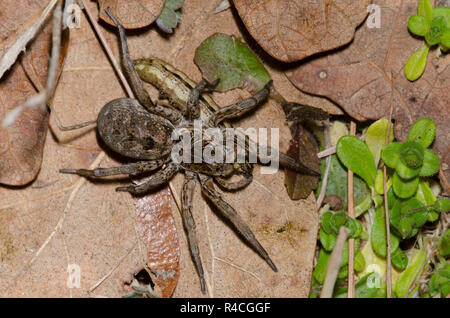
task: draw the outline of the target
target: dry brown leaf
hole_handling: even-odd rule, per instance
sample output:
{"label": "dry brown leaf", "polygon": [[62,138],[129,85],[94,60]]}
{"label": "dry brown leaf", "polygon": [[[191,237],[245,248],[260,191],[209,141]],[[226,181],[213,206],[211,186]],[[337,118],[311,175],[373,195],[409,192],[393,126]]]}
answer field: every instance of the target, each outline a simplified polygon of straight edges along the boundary
{"label": "dry brown leaf", "polygon": [[180,254],[177,230],[175,226],[175,222],[172,213],[172,208],[170,203],[171,197],[170,189],[166,188],[155,193],[134,199],[135,203],[135,214],[138,233],[147,250],[146,264],[153,274],[153,282],[156,286],[161,297],[170,297],[172,294],[177,284],[179,275],[179,260]]}
{"label": "dry brown leaf", "polygon": [[[46,108],[35,107],[24,111],[12,125],[5,129],[0,127],[0,183],[15,186],[27,184],[35,178],[41,166],[43,148],[48,126],[48,112]],[[50,19],[36,38],[28,47],[27,52],[23,54],[10,70],[6,73],[0,81],[0,122],[10,110],[21,105],[31,96],[37,93],[33,81],[39,81],[44,86],[46,81],[52,28]],[[48,2],[41,0],[31,4],[25,3],[18,6],[15,1],[2,2],[0,6],[0,17],[3,21],[0,27],[0,34],[3,40],[0,44],[0,52],[2,53],[13,44],[26,28],[40,16],[41,12]],[[66,50],[62,49],[60,64],[62,64]],[[68,44],[67,37],[63,41],[63,46]],[[30,77],[34,77],[31,83]]]}
{"label": "dry brown leaf", "polygon": [[[381,28],[370,28],[366,25],[361,26],[357,31],[352,44],[326,56],[315,58],[287,73],[290,80],[300,89],[306,92],[325,96],[336,102],[351,116],[357,120],[376,119],[389,116],[391,89],[391,72],[393,73],[396,90],[393,106],[394,112],[393,117],[396,121],[395,128],[396,137],[401,140],[405,139],[410,127],[415,120],[424,117],[432,118],[437,124],[437,136],[432,149],[441,156],[445,153],[449,145],[450,127],[448,123],[448,113],[450,101],[450,55],[444,55],[437,59],[435,49],[430,52],[426,69],[422,77],[415,82],[409,82],[405,77],[403,69],[408,57],[423,44],[423,40],[415,38],[408,33],[407,24],[409,16],[416,14],[417,0],[394,1],[377,0],[373,3],[381,7]],[[446,170],[446,177],[450,181],[450,170]],[[450,164],[447,157],[446,166]]]}
{"label": "dry brown leaf", "polygon": [[250,33],[261,46],[273,57],[284,62],[291,62],[300,60],[311,55],[333,49],[349,43],[353,38],[356,27],[363,21],[367,14],[367,10],[370,0],[335,0],[331,1],[325,0],[309,1],[293,0],[234,0],[235,7]]}
{"label": "dry brown leaf", "polygon": [[141,28],[149,25],[155,21],[161,12],[163,8],[165,0],[150,0],[152,1],[144,0],[98,0],[100,11],[99,17],[104,21],[111,25],[116,26],[106,13],[105,9],[109,7],[113,13],[119,20],[126,29],[132,29]]}
{"label": "dry brown leaf", "polygon": [[[46,140],[43,164],[35,186],[18,189],[0,188],[0,296],[76,297],[95,296],[119,297],[126,293],[123,282],[138,268],[142,268],[148,256],[138,234],[133,198],[128,194],[114,192],[115,187],[128,183],[130,179],[86,180],[73,175],[58,174],[60,168],[87,168],[94,163],[106,168],[123,163],[110,152],[101,160],[97,138],[93,130],[87,128],[82,131],[62,133],[56,130]],[[254,182],[244,190],[233,193],[224,193],[224,197],[246,220],[279,269],[275,274],[262,259],[238,237],[228,225],[210,209],[197,188],[194,197],[194,214],[209,296],[226,297],[307,297],[309,290],[317,235],[318,219],[313,195],[303,201],[290,201],[284,188],[282,170],[273,175],[261,175],[256,167]],[[87,20],[83,15],[80,29],[73,29],[66,63],[55,95],[54,106],[63,124],[70,125],[94,119],[104,104],[111,100],[125,95]],[[132,58],[154,56],[165,59],[197,81],[201,80],[201,73],[193,62],[194,51],[204,39],[217,32],[241,36],[239,26],[229,10],[216,14],[212,13],[221,0],[213,1],[187,1],[183,8],[184,13],[179,27],[170,39],[161,37],[157,30],[148,29],[128,37]],[[202,297],[198,276],[192,261],[179,213],[173,213],[180,246],[180,276],[172,297]],[[235,124],[243,127],[280,127],[280,148],[285,151],[288,147],[289,131],[282,109],[271,101],[252,115]],[[288,100],[297,101],[302,96],[285,77],[282,71],[269,67],[275,86]],[[223,106],[250,95],[244,91],[237,90],[227,93],[214,93],[215,100]],[[67,288],[68,264],[78,265],[81,273],[80,288]],[[118,57],[117,38],[112,28],[104,35]],[[174,189],[181,191],[184,176],[180,174],[173,179]],[[148,86],[154,99],[159,93]],[[87,4],[96,13],[95,2]],[[172,210],[177,211],[176,204],[171,200]],[[50,124],[54,128],[54,121],[51,117]],[[95,290],[88,292],[95,285]]]}

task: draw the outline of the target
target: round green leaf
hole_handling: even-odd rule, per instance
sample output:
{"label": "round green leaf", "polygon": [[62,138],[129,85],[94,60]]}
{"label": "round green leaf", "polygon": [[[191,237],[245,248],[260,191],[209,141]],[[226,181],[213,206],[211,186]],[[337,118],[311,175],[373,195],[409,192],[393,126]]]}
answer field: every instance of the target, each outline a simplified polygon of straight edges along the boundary
{"label": "round green leaf", "polygon": [[361,252],[357,252],[354,259],[354,268],[355,272],[361,272],[365,269],[366,263],[365,265],[365,260],[364,256]]}
{"label": "round green leaf", "polygon": [[394,173],[393,180],[393,189],[395,194],[400,198],[404,199],[408,198],[412,196],[416,193],[418,186],[419,182],[419,178],[417,177],[414,178],[409,180],[405,180],[400,177],[397,173]]}
{"label": "round green leaf", "polygon": [[330,224],[334,233],[338,233],[341,226],[345,226],[345,225],[347,222],[348,216],[346,212],[338,212],[334,214],[333,213]]}
{"label": "round green leaf", "polygon": [[336,236],[333,234],[327,234],[322,228],[319,232],[319,239],[322,245],[322,246],[326,251],[331,252],[333,249],[335,245],[336,241]]}
{"label": "round green leaf", "polygon": [[398,248],[395,252],[392,253],[391,257],[391,261],[394,266],[396,269],[401,271],[405,269],[407,267],[408,263],[408,258],[406,254],[402,249]]}
{"label": "round green leaf", "polygon": [[418,15],[414,15],[409,18],[408,23],[408,29],[414,34],[420,36],[425,36],[425,34],[429,31],[430,27],[430,21],[426,18],[422,16]]}
{"label": "round green leaf", "polygon": [[408,167],[401,161],[399,161],[396,168],[396,171],[399,176],[404,179],[410,179],[419,175],[419,173],[421,169],[420,168],[414,169]]}
{"label": "round green leaf", "polygon": [[334,232],[332,227],[331,224],[331,219],[333,215],[333,213],[331,212],[327,212],[323,214],[321,218],[321,226],[324,231],[328,234],[337,234],[337,232]]}
{"label": "round green leaf", "polygon": [[428,149],[425,149],[424,154],[423,166],[422,166],[420,170],[419,175],[424,177],[433,175],[438,172],[440,163],[440,160],[438,156],[432,151]]}
{"label": "round green leaf", "polygon": [[428,45],[431,46],[438,44],[441,40],[441,38],[447,28],[446,25],[445,18],[441,16],[439,16],[432,19],[429,30],[425,35],[425,39]]}
{"label": "round green leaf", "polygon": [[428,148],[434,140],[435,136],[436,126],[435,122],[431,119],[427,118],[421,118],[413,124],[413,125],[410,129],[408,136],[408,141],[416,141],[421,144],[424,148]]}
{"label": "round green leaf", "polygon": [[405,75],[408,80],[413,81],[417,80],[423,73],[425,69],[427,61],[427,57],[429,52],[429,45],[425,45],[420,48],[414,53],[410,56],[405,65],[404,70]]}
{"label": "round green leaf", "polygon": [[[401,162],[409,168],[413,169],[417,169],[421,167],[423,163],[424,157],[424,147],[419,143],[415,141],[411,140],[412,141],[407,141],[402,144],[400,151],[400,158]],[[398,169],[398,164],[397,167]]]}
{"label": "round green leaf", "polygon": [[383,161],[388,167],[392,168],[396,168],[398,161],[399,163],[400,157],[400,150],[402,147],[402,143],[397,142],[393,142],[385,146],[381,153],[381,157]]}
{"label": "round green leaf", "polygon": [[438,212],[445,213],[450,211],[450,200],[445,198],[440,198],[442,199],[437,199],[435,203],[434,204],[434,209],[438,211]]}
{"label": "round green leaf", "polygon": [[342,136],[339,140],[336,147],[337,154],[342,163],[350,170],[361,177],[370,186],[374,186],[375,177],[377,173],[374,159],[367,145],[362,141],[358,138],[354,136]]}

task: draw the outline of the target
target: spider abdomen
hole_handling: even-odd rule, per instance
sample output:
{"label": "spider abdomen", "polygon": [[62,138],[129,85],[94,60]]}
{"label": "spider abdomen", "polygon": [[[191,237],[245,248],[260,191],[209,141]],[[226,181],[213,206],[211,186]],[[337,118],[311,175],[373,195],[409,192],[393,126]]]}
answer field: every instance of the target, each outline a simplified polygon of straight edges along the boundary
{"label": "spider abdomen", "polygon": [[104,106],[98,115],[97,124],[97,128],[100,136],[107,146],[116,152],[129,158],[151,160],[161,158],[169,154],[172,148],[172,143],[171,134],[174,128],[171,122],[157,115],[151,113],[136,100],[128,98],[120,98],[111,101]]}

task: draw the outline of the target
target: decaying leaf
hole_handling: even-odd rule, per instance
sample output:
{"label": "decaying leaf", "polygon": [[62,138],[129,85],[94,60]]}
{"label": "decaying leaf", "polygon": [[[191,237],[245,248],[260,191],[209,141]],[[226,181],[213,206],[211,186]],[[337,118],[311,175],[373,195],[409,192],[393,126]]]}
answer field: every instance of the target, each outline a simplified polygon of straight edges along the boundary
{"label": "decaying leaf", "polygon": [[113,13],[119,20],[126,29],[135,29],[147,26],[154,22],[158,17],[163,9],[165,0],[150,0],[152,1],[144,0],[98,0],[100,10],[99,17],[108,24],[115,25],[105,12],[104,10],[109,7]]}
{"label": "decaying leaf", "polygon": [[[435,51],[431,51],[425,72],[420,79],[412,83],[405,78],[403,69],[409,56],[423,45],[423,40],[415,38],[409,34],[407,26],[408,18],[417,12],[417,0],[394,1],[377,0],[373,3],[381,8],[381,24],[379,28],[362,25],[355,34],[355,39],[351,44],[328,55],[312,59],[293,70],[288,72],[288,77],[300,89],[309,93],[326,96],[340,105],[351,116],[357,120],[376,119],[389,116],[391,89],[391,72],[394,77],[395,91],[393,105],[393,117],[395,121],[395,134],[398,139],[405,140],[409,129],[413,122],[423,117],[428,117],[434,120],[437,126],[436,139],[432,148],[438,155],[443,156],[449,146],[448,106],[450,102],[449,90],[450,86],[450,55],[436,56]],[[447,180],[450,180],[450,169],[444,171]],[[448,167],[450,163],[446,157],[442,167]]]}
{"label": "decaying leaf", "polygon": [[[15,186],[27,184],[35,178],[41,166],[44,143],[47,132],[48,120],[48,112],[46,108],[35,107],[24,111],[13,124],[6,128],[0,128],[0,183]],[[37,81],[45,87],[50,53],[52,25],[49,19],[43,29],[29,46],[27,50],[4,76],[0,81],[0,122],[8,112],[21,105],[31,96],[36,94]],[[3,22],[0,28],[0,34],[3,40],[0,44],[0,52],[10,45],[23,31],[22,23],[29,27],[29,19],[34,20],[38,18],[47,2],[42,0],[29,4],[22,4],[18,6],[15,1],[8,1],[0,5],[0,17]],[[63,49],[61,55],[60,64],[62,65],[68,42],[68,37],[63,37]]]}
{"label": "decaying leaf", "polygon": [[[292,141],[288,151],[289,155],[315,170],[319,171],[320,161],[317,155],[319,148],[317,142],[314,137],[313,134],[300,123],[297,123],[294,128]],[[285,184],[290,198],[294,200],[305,199],[310,195],[312,191],[316,189],[319,181],[318,177],[303,175],[286,169],[285,174]]]}
{"label": "decaying leaf", "polygon": [[135,198],[135,213],[137,230],[144,245],[147,249],[147,265],[153,275],[153,281],[155,284],[155,288],[159,289],[162,297],[170,297],[172,294],[177,284],[179,275],[179,260],[180,254],[177,231],[172,214],[170,189],[167,187],[155,193],[149,194],[143,197]]}
{"label": "decaying leaf", "polygon": [[370,0],[353,1],[349,0],[336,0],[332,1],[320,0],[315,1],[287,0],[250,0],[233,0],[234,4],[239,14],[250,33],[255,39],[270,55],[279,60],[286,62],[298,61],[308,56],[333,49],[349,43],[354,37],[355,28],[363,21],[367,14],[367,10]]}

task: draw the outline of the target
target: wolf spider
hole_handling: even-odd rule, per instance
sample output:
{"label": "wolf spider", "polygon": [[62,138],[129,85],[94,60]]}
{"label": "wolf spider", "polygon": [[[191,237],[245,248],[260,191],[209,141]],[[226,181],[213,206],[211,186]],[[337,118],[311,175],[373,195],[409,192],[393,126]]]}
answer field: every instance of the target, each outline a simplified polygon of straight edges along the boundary
{"label": "wolf spider", "polygon": [[[223,217],[228,220],[247,243],[262,257],[276,273],[277,268],[248,226],[234,208],[224,201],[214,186],[213,179],[224,189],[231,191],[238,190],[248,185],[252,179],[250,163],[245,165],[208,163],[176,163],[171,160],[170,154],[174,144],[171,135],[175,128],[185,127],[191,130],[193,121],[200,118],[200,110],[197,105],[202,92],[206,89],[212,89],[216,83],[210,84],[204,79],[191,91],[185,113],[169,106],[154,105],[141,80],[130,57],[124,28],[109,9],[105,10],[117,26],[120,43],[121,59],[127,79],[137,99],[119,98],[111,101],[102,108],[97,119],[97,128],[99,135],[106,145],[116,153],[138,161],[111,168],[98,168],[93,170],[77,169],[60,169],[61,173],[75,174],[86,177],[102,177],[116,175],[135,175],[157,170],[143,184],[118,187],[116,191],[127,191],[134,195],[143,195],[168,182],[177,172],[184,172],[185,178],[181,199],[183,224],[187,234],[192,257],[200,279],[202,293],[206,293],[203,268],[201,263],[192,209],[193,192],[198,179],[203,194]],[[254,110],[266,100],[270,92],[271,81],[252,97],[220,109],[202,122],[205,127],[217,127],[222,121],[239,117]],[[309,175],[320,175],[315,171],[310,169],[283,153],[279,153],[279,165]],[[237,172],[245,177],[241,180],[232,182],[226,178]]]}

